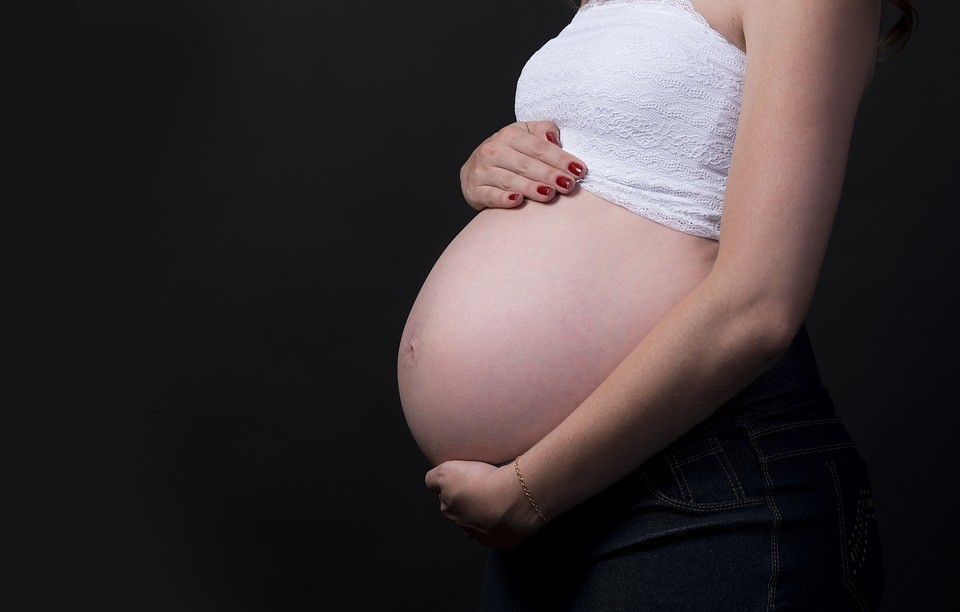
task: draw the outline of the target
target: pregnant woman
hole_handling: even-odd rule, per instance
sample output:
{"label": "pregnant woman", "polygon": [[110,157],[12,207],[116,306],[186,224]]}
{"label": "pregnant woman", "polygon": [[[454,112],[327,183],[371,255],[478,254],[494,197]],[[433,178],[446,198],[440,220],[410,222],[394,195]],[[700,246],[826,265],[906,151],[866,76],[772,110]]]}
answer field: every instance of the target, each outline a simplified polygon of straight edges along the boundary
{"label": "pregnant woman", "polygon": [[480,601],[489,610],[669,610],[876,609],[881,595],[883,570],[867,469],[822,384],[804,325],[839,200],[854,119],[879,57],[911,34],[913,10],[904,0],[894,2],[904,16],[878,46],[881,0],[586,0],[567,27],[532,56],[520,75],[516,95],[517,121],[479,145],[461,171],[464,196],[479,213],[448,246],[427,277],[403,329],[398,358],[399,393],[408,425],[426,457],[436,466],[425,475],[444,515],[491,551]]}

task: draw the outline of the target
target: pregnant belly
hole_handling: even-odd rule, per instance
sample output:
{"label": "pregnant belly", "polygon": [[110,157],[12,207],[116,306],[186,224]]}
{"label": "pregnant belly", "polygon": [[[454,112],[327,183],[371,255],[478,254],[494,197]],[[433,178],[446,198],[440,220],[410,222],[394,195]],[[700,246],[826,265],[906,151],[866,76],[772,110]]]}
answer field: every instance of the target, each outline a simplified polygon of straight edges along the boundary
{"label": "pregnant belly", "polygon": [[500,463],[526,451],[574,410],[640,342],[657,321],[711,271],[719,243],[672,230],[579,189],[551,204],[527,203],[515,209],[484,209],[452,241],[430,271],[414,303],[403,330],[398,357],[398,384],[403,411],[411,432],[426,457],[435,464],[452,458]]}

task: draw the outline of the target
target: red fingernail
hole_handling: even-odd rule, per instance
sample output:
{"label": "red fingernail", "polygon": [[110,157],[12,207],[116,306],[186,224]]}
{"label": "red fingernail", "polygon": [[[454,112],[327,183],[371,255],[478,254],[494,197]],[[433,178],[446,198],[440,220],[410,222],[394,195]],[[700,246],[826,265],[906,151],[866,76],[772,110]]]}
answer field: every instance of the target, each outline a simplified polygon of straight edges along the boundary
{"label": "red fingernail", "polygon": [[559,144],[558,138],[555,134],[551,132],[547,132],[546,137],[548,141],[555,144]]}
{"label": "red fingernail", "polygon": [[561,176],[556,179],[556,183],[562,188],[567,189],[572,185],[572,180],[565,176]]}
{"label": "red fingernail", "polygon": [[509,198],[511,201],[515,201],[519,198],[522,197],[521,194],[517,193],[514,193],[510,195]]}
{"label": "red fingernail", "polygon": [[584,171],[584,167],[575,162],[571,162],[568,167],[569,171],[576,176],[581,176]]}
{"label": "red fingernail", "polygon": [[542,195],[547,196],[552,194],[553,190],[551,187],[546,186],[540,186],[537,188],[537,192]]}

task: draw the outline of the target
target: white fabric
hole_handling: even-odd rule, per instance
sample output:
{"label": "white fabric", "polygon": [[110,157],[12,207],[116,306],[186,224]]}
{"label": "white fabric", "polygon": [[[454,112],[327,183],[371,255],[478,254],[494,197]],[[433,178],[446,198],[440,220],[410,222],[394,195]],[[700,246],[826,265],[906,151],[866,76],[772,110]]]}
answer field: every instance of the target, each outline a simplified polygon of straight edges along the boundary
{"label": "white fabric", "polygon": [[587,162],[588,175],[578,180],[580,186],[600,197],[671,228],[718,241],[723,198],[740,110],[746,54],[713,29],[687,0],[591,0],[576,13],[570,24],[531,57],[519,76],[515,102],[516,118],[522,121],[552,120],[560,129],[563,148]]}

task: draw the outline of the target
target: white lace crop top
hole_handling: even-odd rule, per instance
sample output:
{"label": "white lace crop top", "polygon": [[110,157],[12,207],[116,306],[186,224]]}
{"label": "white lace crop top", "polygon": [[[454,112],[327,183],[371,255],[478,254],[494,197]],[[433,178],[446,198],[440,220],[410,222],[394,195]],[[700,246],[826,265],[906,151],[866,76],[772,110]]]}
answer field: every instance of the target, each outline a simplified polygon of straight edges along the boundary
{"label": "white lace crop top", "polygon": [[522,70],[517,86],[515,108],[518,121],[552,120],[560,129],[563,148],[587,162],[588,174],[577,181],[582,188],[635,213],[682,232],[719,241],[722,204],[740,110],[746,54],[713,29],[688,0],[591,0],[580,8],[568,26],[532,56]]}

